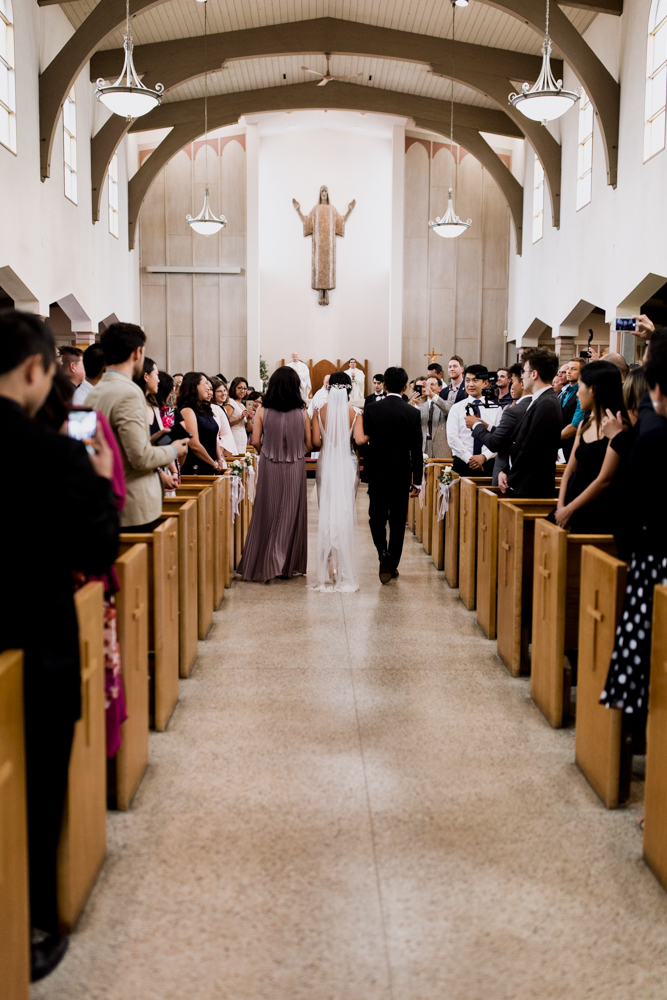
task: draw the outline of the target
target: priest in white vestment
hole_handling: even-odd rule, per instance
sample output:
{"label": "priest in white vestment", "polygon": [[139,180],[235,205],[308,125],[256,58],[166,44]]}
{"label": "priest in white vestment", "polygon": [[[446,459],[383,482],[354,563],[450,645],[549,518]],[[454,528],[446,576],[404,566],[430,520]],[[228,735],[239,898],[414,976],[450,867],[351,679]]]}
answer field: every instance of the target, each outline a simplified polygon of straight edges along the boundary
{"label": "priest in white vestment", "polygon": [[349,401],[352,406],[363,410],[365,399],[365,374],[357,366],[356,359],[352,358],[349,361],[349,366],[345,373],[351,378],[352,384],[352,390]]}
{"label": "priest in white vestment", "polygon": [[305,402],[308,403],[311,390],[311,379],[309,367],[304,362],[300,361],[299,356],[297,352],[292,352],[292,360],[289,364],[297,373],[299,377],[301,385],[301,395]]}
{"label": "priest in white vestment", "polygon": [[310,418],[312,419],[316,411],[320,409],[326,402],[328,397],[328,388],[330,376],[329,374],[324,376],[323,385],[313,396],[308,405],[308,413]]}

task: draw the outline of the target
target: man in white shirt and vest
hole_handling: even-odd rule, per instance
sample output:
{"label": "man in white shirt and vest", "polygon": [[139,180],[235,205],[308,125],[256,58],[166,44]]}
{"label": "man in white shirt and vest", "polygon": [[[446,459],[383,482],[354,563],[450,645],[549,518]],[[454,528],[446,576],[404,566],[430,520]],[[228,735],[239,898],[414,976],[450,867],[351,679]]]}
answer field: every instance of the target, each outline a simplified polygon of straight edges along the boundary
{"label": "man in white shirt and vest", "polygon": [[447,421],[447,437],[453,458],[453,470],[463,476],[492,476],[495,454],[475,439],[465,420],[468,406],[472,415],[482,416],[487,427],[495,427],[502,417],[503,409],[499,407],[484,407],[483,390],[489,386],[488,371],[485,365],[478,364],[468,366],[465,371],[465,385],[466,397],[452,406]]}

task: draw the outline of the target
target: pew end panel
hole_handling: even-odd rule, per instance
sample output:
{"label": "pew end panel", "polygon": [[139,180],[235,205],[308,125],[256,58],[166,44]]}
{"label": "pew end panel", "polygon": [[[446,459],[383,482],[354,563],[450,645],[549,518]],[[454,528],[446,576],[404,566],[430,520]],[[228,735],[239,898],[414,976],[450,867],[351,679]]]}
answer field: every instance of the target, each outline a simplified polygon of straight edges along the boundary
{"label": "pew end panel", "polygon": [[572,534],[541,518],[535,523],[533,591],[531,696],[542,713],[554,728],[560,728],[570,714],[572,666],[576,669],[576,652],[578,644],[581,566],[581,553],[584,545],[594,545],[611,555],[616,555],[613,535]]}
{"label": "pew end panel", "polygon": [[431,559],[436,569],[442,571],[444,566],[445,518],[438,520],[438,509],[440,501],[440,486],[438,479],[444,469],[451,465],[451,461],[438,460],[434,464],[433,500],[431,516],[432,520],[431,537]]}
{"label": "pew end panel", "polygon": [[414,530],[415,536],[418,542],[423,543],[423,525],[424,513],[423,506],[420,504],[418,496],[415,500],[415,528]]}
{"label": "pew end panel", "polygon": [[[224,599],[225,582],[226,576],[225,569],[227,558],[227,539],[226,518],[227,512],[225,497],[227,488],[223,476],[182,477],[182,484],[185,488],[189,485],[210,486],[213,491],[213,575],[214,585],[213,604],[214,610],[218,610]],[[253,508],[250,504],[249,511]]]}
{"label": "pew end panel", "polygon": [[142,542],[132,546],[117,559],[115,565],[121,588],[116,595],[117,622],[124,693],[128,717],[121,725],[122,742],[115,758],[115,805],[121,812],[129,809],[147,767],[149,751],[148,739],[150,710],[149,703],[148,636],[148,546]]}
{"label": "pew end panel", "polygon": [[643,853],[644,860],[663,887],[667,891],[667,587],[658,584],[654,590],[648,730],[647,737]]}
{"label": "pew end panel", "polygon": [[74,594],[78,622],[81,669],[82,714],[75,727],[69,767],[68,785],[58,852],[58,906],[61,925],[67,932],[72,930],[85,906],[103,864],[106,852],[106,743],[105,720],[103,584],[91,581]]}
{"label": "pew end panel", "polygon": [[432,551],[433,529],[433,511],[435,500],[435,496],[437,481],[438,469],[435,463],[429,462],[424,470],[426,485],[423,514],[423,536],[422,541],[424,550],[427,555],[431,555]]}
{"label": "pew end panel", "polygon": [[474,610],[476,598],[476,571],[477,515],[478,489],[492,486],[492,477],[462,477],[460,481],[460,517],[459,540],[459,596],[465,607],[469,610]]}
{"label": "pew end panel", "polygon": [[450,486],[449,499],[449,506],[445,516],[444,539],[444,566],[445,578],[452,589],[458,588],[459,564],[458,566],[459,544],[460,500],[460,479],[457,473],[453,473],[453,480]]}
{"label": "pew end panel", "polygon": [[0,832],[0,964],[0,1000],[28,1000],[30,976],[30,935],[26,809],[23,682],[23,652],[15,650],[0,653]]}
{"label": "pew end panel", "polygon": [[627,564],[593,546],[583,545],[581,552],[581,568],[575,749],[575,762],[606,807],[615,809],[624,797],[621,786],[622,728],[622,714],[619,710],[606,708],[598,703],[604,687],[614,644],[617,625],[620,620],[627,578]]}
{"label": "pew end panel", "polygon": [[498,512],[500,491],[499,487],[479,487],[477,494],[476,598],[476,614],[478,625],[490,640],[496,638],[498,536]]}
{"label": "pew end panel", "polygon": [[176,491],[178,498],[196,498],[198,505],[198,570],[199,574],[198,589],[198,631],[199,639],[205,639],[213,623],[214,597],[213,529],[213,492],[210,486],[191,485],[178,487]]}
{"label": "pew end panel", "polygon": [[165,497],[163,501],[163,512],[161,517],[164,521],[171,516],[177,517],[179,525],[179,668],[181,678],[188,678],[197,656],[198,633],[198,507],[196,498]]}

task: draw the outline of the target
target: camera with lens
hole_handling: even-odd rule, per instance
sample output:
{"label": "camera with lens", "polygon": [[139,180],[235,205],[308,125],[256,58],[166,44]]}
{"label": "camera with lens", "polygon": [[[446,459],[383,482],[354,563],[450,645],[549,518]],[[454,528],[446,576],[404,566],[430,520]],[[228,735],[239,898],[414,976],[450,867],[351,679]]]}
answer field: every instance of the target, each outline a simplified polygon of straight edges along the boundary
{"label": "camera with lens", "polygon": [[482,397],[476,403],[466,402],[466,415],[474,415],[477,407],[492,408],[499,408],[498,397],[499,393],[497,384],[498,376],[498,371],[486,371],[477,375],[482,380],[488,380],[488,385],[482,389]]}

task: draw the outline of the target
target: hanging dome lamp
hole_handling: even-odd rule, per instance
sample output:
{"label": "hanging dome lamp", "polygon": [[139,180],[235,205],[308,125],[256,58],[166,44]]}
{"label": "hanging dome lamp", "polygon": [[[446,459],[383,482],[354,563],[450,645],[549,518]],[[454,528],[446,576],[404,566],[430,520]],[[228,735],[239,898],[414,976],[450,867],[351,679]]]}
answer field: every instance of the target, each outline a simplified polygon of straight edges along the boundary
{"label": "hanging dome lamp", "polygon": [[205,153],[205,190],[203,206],[198,216],[192,218],[191,214],[186,215],[186,220],[190,227],[197,233],[204,236],[208,236],[216,234],[228,224],[225,216],[216,217],[210,208],[209,201],[208,174],[208,87],[207,62],[207,0],[200,0],[204,5],[204,131]]}
{"label": "hanging dome lamp", "polygon": [[455,39],[455,24],[456,6],[462,6],[456,0],[452,0],[452,62],[450,116],[450,151],[451,155],[450,168],[450,178],[447,210],[444,216],[428,223],[430,229],[439,236],[448,239],[453,239],[463,234],[472,225],[472,220],[462,221],[456,214],[453,202],[453,180],[455,156],[454,149],[454,61]]}
{"label": "hanging dome lamp", "polygon": [[94,97],[114,113],[129,120],[143,116],[161,104],[164,87],[158,82],[153,90],[143,85],[137,75],[133,60],[133,41],[130,31],[130,21],[129,0],[126,0],[126,30],[124,39],[125,60],[121,74],[115,83],[109,84],[102,78],[98,79]]}
{"label": "hanging dome lamp", "polygon": [[550,60],[552,45],[549,33],[549,8],[550,0],[546,0],[546,32],[542,47],[543,60],[539,77],[532,88],[525,82],[520,93],[513,92],[509,96],[509,103],[530,119],[545,124],[562,116],[580,99],[577,93],[564,90],[562,80],[556,80],[551,69]]}

